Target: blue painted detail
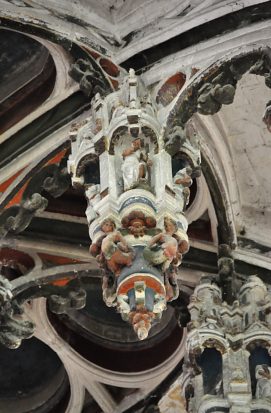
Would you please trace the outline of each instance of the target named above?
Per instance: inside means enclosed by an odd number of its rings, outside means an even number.
[[[183,230],[184,231],[186,231],[184,227],[182,222],[178,221],[177,222],[177,227]]]
[[[136,246],[134,247],[133,247],[135,251],[135,257],[133,261],[131,266],[123,268],[117,280],[117,285],[118,285],[124,280],[131,275],[137,273],[146,274],[144,273],[150,274],[156,278],[161,282],[163,283],[163,276],[157,267],[152,266],[144,257],[143,254],[144,246]]]
[[[145,308],[149,311],[153,311],[154,303],[154,296],[155,294],[153,290],[148,287],[146,287],[145,290]],[[129,304],[132,312],[136,310],[135,295],[135,291],[136,290],[132,289],[128,291]]]
[[[99,226],[101,225],[97,226],[93,233],[94,236],[96,233],[101,231],[101,226]]]
[[[133,204],[138,203],[144,204],[149,206],[155,211],[153,212],[157,212],[155,205],[148,199],[141,196],[136,196],[130,198],[125,201],[124,202],[120,208],[119,212],[120,212],[126,207]]]

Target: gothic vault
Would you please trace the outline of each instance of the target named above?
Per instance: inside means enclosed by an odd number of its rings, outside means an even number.
[[[262,413],[271,412],[271,133],[271,2],[259,0],[148,0],[0,0],[0,390],[0,413],[192,413],[197,412]]]

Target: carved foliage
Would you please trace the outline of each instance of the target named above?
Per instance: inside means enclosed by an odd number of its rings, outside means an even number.
[[[97,70],[91,62],[83,59],[78,59],[71,67],[69,74],[72,78],[78,82],[81,90],[89,97],[93,97],[97,93],[104,95],[109,88],[106,82],[104,77],[101,72]]]
[[[52,312],[56,314],[62,314],[70,310],[78,310],[84,308],[86,303],[86,291],[81,288],[63,288],[59,290],[58,294],[54,294],[50,295],[48,299],[49,307]]]
[[[16,300],[12,300],[12,293],[11,291],[12,287],[8,280],[1,276],[0,277],[0,343],[9,348],[14,349],[20,346],[22,340],[29,338],[33,335],[34,330],[34,326],[32,322],[23,320],[22,318],[23,310],[17,303]]]
[[[204,115],[209,115],[217,113],[224,104],[232,104],[234,97],[237,83],[246,72],[262,76],[264,76],[266,86],[271,88],[271,60],[269,47],[225,59],[218,62],[210,67],[200,76],[196,77],[194,82],[181,94],[177,103],[171,112],[168,118],[167,134],[172,132],[174,136],[174,130],[177,124],[183,129],[188,120],[197,112]]]
[[[67,160],[65,156],[61,161],[59,165],[48,165],[35,174],[33,176],[29,182],[23,194],[19,207],[12,207],[4,211],[0,217],[0,237],[4,237],[9,233],[19,233],[26,229],[37,212],[41,212],[45,210],[48,204],[47,199],[41,195],[42,191],[49,194],[54,197],[59,197],[67,190],[70,185],[70,178],[66,166]]]

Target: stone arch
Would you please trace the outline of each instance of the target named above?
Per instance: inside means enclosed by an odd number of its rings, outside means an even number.
[[[235,247],[237,239],[233,216],[239,202],[239,195],[236,181],[232,179],[233,167],[229,151],[219,130],[208,129],[197,114],[212,115],[220,111],[223,105],[230,105],[233,101],[238,82],[246,72],[263,76],[267,87],[271,87],[271,79],[270,74],[271,66],[270,49],[259,45],[235,49],[225,57],[211,63],[208,67],[201,70],[186,83],[171,106],[166,123],[165,136],[171,136],[175,133],[177,125],[180,132],[175,145],[179,144],[183,136],[187,136],[185,129],[188,121],[192,122],[201,137],[200,141],[202,158],[202,170],[208,182],[211,196],[218,219],[218,238],[220,243],[226,242]],[[211,140],[219,152],[218,156],[213,155],[205,141],[206,138]],[[221,163],[221,159],[226,158],[226,162]]]

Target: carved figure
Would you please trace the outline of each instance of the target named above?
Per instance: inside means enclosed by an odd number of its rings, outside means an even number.
[[[147,155],[142,152],[141,139],[138,138],[133,141],[131,147],[124,150],[122,154],[124,161],[121,167],[122,173],[123,174],[124,190],[126,191],[135,187],[138,186],[139,182],[143,180],[145,182],[148,178],[148,171],[147,166],[151,166],[151,161],[149,160]]]
[[[161,318],[162,316],[163,311],[166,309],[166,304],[164,295],[158,294],[156,294],[154,300],[153,313],[154,313],[156,317]]]
[[[150,216],[146,216],[143,212],[138,210],[134,210],[122,219],[122,224],[123,228],[127,229],[135,238],[142,237],[147,233],[149,229],[151,229],[155,228],[156,224],[156,220],[152,217]]]
[[[85,194],[88,202],[88,206],[85,212],[87,217],[88,223],[90,224],[97,216],[97,214],[95,210],[94,211],[94,207],[100,200],[100,185],[98,184],[96,185],[92,185],[86,190]]]
[[[106,261],[108,269],[116,275],[119,275],[121,270],[125,266],[130,266],[132,262],[133,258],[133,253],[131,249],[126,242],[124,238],[119,231],[115,230],[115,222],[109,219],[103,222],[101,228],[104,233],[108,235],[103,239],[101,247],[101,251]]]
[[[177,269],[179,264],[178,260],[174,265],[172,262],[168,269],[165,273],[165,283],[166,295],[167,301],[172,301],[178,298],[179,294],[179,287],[177,281]]]
[[[114,307],[117,305],[116,298],[117,300],[116,289],[116,277],[112,273],[108,271],[104,271],[104,275],[102,281],[103,300],[108,307]]]
[[[173,236],[177,231],[177,227],[176,223],[171,219],[165,216],[164,223],[165,231],[156,235],[152,238],[147,246],[144,251],[144,257],[154,265],[162,265],[162,271],[165,272],[169,267],[173,260],[178,260],[178,243],[177,239]]]
[[[178,199],[183,200],[185,207],[189,202],[190,192],[189,188],[192,184],[192,177],[191,179],[192,169],[189,167],[185,167],[177,172],[174,177],[173,180],[173,188],[175,192]]]
[[[144,220],[142,220],[139,218],[132,220],[130,227],[129,225],[129,232],[137,238],[139,237],[143,237],[145,234],[146,227],[144,224]]]
[[[101,225],[101,236],[91,245],[90,250],[91,255],[95,256],[104,274],[102,282],[103,299],[107,306],[111,307],[117,305],[116,298],[116,278],[120,273],[122,268],[126,266],[130,266],[134,257],[133,249],[129,247],[126,241],[119,231],[116,231],[116,226],[114,221],[110,219],[105,219]]]
[[[268,57],[265,55],[264,55],[259,59],[257,60],[251,68],[250,67],[249,73],[259,75],[264,77],[265,79],[265,83],[267,87],[271,88],[271,82],[270,63],[270,57],[266,58]]]
[[[265,398],[266,399],[271,400],[271,368],[264,364],[260,365],[256,365],[256,377],[257,381],[256,392],[256,399],[261,399]]]

